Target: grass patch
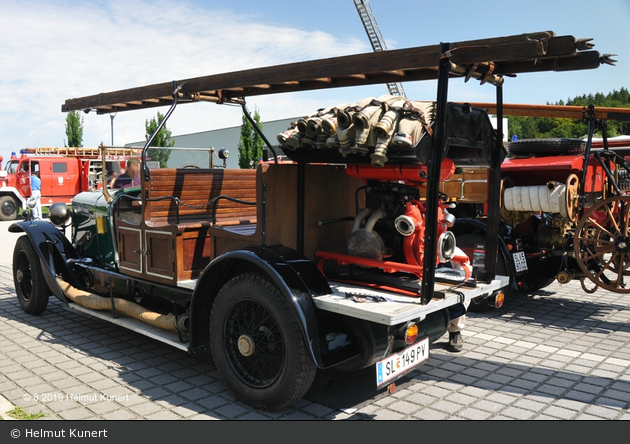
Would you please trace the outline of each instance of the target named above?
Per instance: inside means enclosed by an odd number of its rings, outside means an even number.
[[[20,420],[35,420],[49,415],[42,413],[36,413],[32,414],[28,413],[21,407],[17,407],[13,409],[8,411],[7,410],[7,415],[13,418]]]

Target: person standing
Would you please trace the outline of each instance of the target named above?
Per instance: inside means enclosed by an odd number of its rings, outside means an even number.
[[[451,320],[447,330],[449,334],[449,341],[446,347],[448,351],[457,353],[463,350],[464,341],[463,340],[462,331],[465,327],[467,309],[470,303],[470,299],[464,303],[451,306],[448,308]]]
[[[36,202],[33,208],[33,218],[38,220],[42,220],[41,197],[41,180],[39,176],[39,172],[35,171],[31,173],[30,181],[31,189],[31,197],[35,199]]]

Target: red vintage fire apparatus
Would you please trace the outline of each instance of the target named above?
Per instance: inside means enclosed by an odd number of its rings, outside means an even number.
[[[628,281],[630,262],[630,161],[630,141],[627,136],[611,139],[606,136],[608,120],[630,121],[630,108],[621,108],[504,104],[503,115],[584,119],[588,125],[588,136],[584,139],[529,139],[510,142],[508,146],[509,157],[502,164],[500,243],[497,268],[509,277],[514,290],[532,291],[543,288],[556,280],[563,284],[579,278],[585,291],[592,292],[600,287],[610,291],[622,293],[630,292]],[[485,197],[480,197],[478,187],[486,183],[483,171],[461,171],[442,184],[443,191],[458,200],[457,222],[453,230],[457,237],[457,244],[472,257],[477,250],[482,252],[485,232]],[[473,104],[491,113],[497,110],[494,104]],[[595,132],[601,132],[602,138],[593,138]]]
[[[30,177],[33,172],[39,172],[42,183],[42,191],[41,204],[45,207],[49,206],[56,202],[70,203],[71,199],[80,192],[96,189],[101,180],[102,163],[98,148],[46,148],[29,148],[21,150],[19,158],[14,152],[6,164],[4,170],[0,171],[0,220],[7,221],[16,219],[19,213],[19,208],[25,208],[27,199],[31,194]],[[106,173],[108,179],[121,170],[127,157],[139,155],[140,150],[125,148],[109,148],[106,163]]]

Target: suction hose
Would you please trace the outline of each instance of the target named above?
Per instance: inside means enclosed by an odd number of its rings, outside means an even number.
[[[165,315],[150,311],[135,303],[119,298],[113,298],[115,311],[120,314],[139,320],[152,326],[171,331],[177,332],[177,320],[174,314]],[[92,293],[75,288],[61,279],[57,278],[57,282],[64,293],[68,298],[79,305],[89,309],[103,311],[110,311],[112,308],[112,300],[108,298],[99,296]]]

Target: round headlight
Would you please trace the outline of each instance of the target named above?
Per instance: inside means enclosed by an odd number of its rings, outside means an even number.
[[[64,202],[58,202],[53,204],[49,207],[48,214],[50,220],[54,225],[59,226],[65,226],[71,216],[70,211],[68,207]]]

